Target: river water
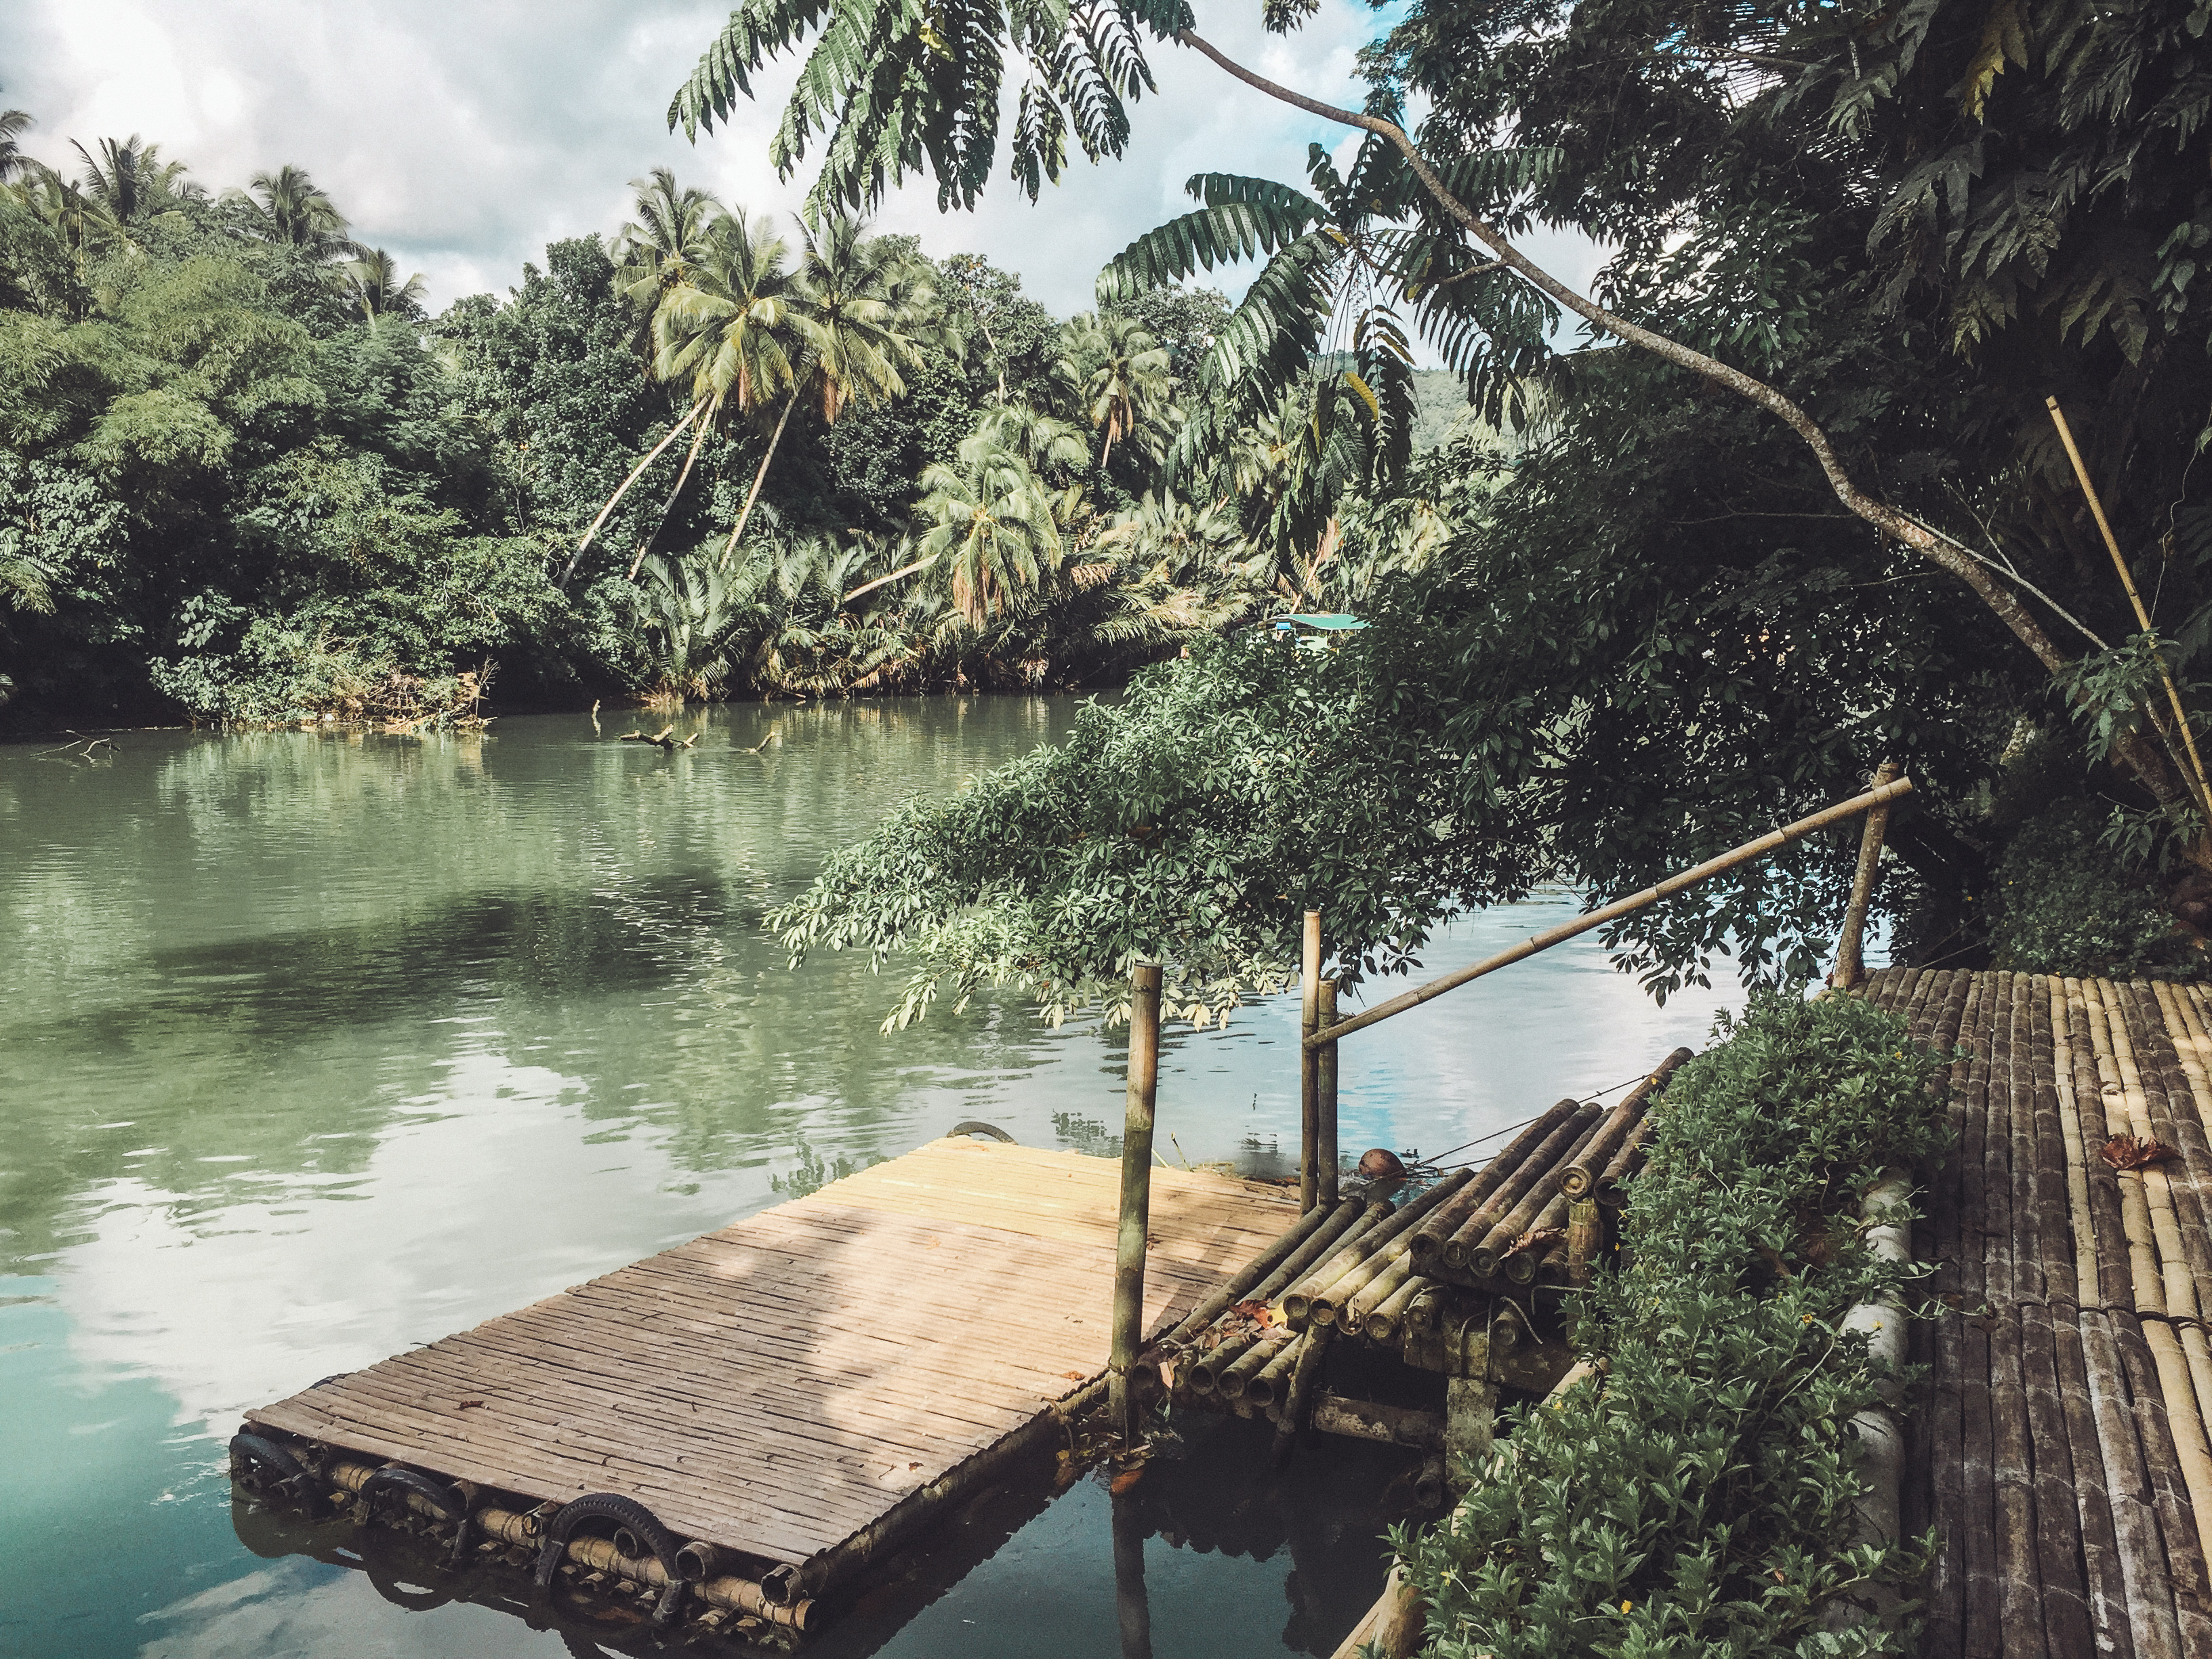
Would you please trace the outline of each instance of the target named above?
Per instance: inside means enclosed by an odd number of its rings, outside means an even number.
[[[578,1628],[534,1628],[504,1579],[449,1581],[354,1534],[233,1504],[222,1449],[243,1409],[534,1300],[981,1117],[1030,1145],[1114,1152],[1121,1091],[1121,1038],[1079,1021],[1054,1032],[1010,996],[878,1036],[897,981],[834,956],[792,974],[758,918],[903,795],[945,791],[1066,729],[1073,699],[946,699],[715,710],[683,721],[701,740],[676,756],[615,740],[628,716],[502,720],[482,738],[126,733],[108,758],[0,746],[0,1653],[57,1659],[131,1655],[552,1655],[596,1650]],[[1118,1656],[1114,1535],[1121,1533],[1124,1591],[1139,1551],[1154,1652],[1225,1659],[1329,1651],[1381,1583],[1381,1527],[1403,1511],[1403,1459],[1337,1442],[1303,1455],[1282,1477],[1255,1474],[1249,1425],[1202,1428],[1118,1505],[1095,1479],[986,1504],[834,1627],[823,1646],[854,1656]],[[1699,1041],[1725,991],[1652,1004],[1585,942],[1541,957],[1345,1045],[1342,1145],[1438,1152],[1641,1072],[1676,1042]],[[1163,1044],[1159,1145],[1166,1157],[1279,1175],[1297,1158],[1295,1001],[1278,998],[1206,1034],[1171,1030]],[[1439,972],[1572,913],[1562,895],[1468,918],[1436,942],[1424,972]]]

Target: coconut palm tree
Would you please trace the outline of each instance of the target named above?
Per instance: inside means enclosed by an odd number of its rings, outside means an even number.
[[[1146,455],[1158,459],[1169,432],[1174,382],[1168,353],[1140,323],[1125,315],[1084,313],[1071,319],[1061,330],[1061,377],[1079,390],[1088,420],[1104,434],[1098,465],[1103,470],[1117,441],[1133,441]],[[1079,365],[1093,362],[1098,365],[1085,377]]]
[[[722,556],[726,562],[737,546],[791,415],[802,397],[818,397],[823,423],[832,426],[848,408],[882,403],[903,394],[902,370],[921,365],[922,343],[933,327],[935,294],[911,245],[896,238],[870,238],[857,216],[826,215],[818,231],[801,222],[802,252],[789,291],[789,313],[802,349],[794,381]]]
[[[646,344],[662,297],[666,291],[690,280],[694,269],[710,258],[710,243],[716,225],[726,216],[720,202],[708,191],[678,185],[671,168],[659,166],[644,178],[632,180],[636,218],[623,223],[616,236],[616,286],[640,314],[639,343]]]
[[[380,317],[419,307],[426,291],[421,273],[412,274],[401,283],[392,255],[381,249],[371,249],[339,270],[339,284],[349,301],[360,308],[372,326]]]
[[[24,168],[30,159],[21,152],[19,141],[21,134],[33,124],[33,118],[27,112],[12,109],[0,112],[0,183],[5,183],[17,172]]]
[[[1034,591],[1060,561],[1063,549],[1052,495],[1019,454],[979,431],[962,441],[953,464],[936,463],[925,469],[920,481],[925,492],[916,511],[932,525],[917,548],[923,562],[947,568],[954,607],[972,625],[981,625],[1006,607],[1018,592]]]
[[[248,225],[262,240],[297,249],[317,261],[369,258],[370,250],[349,236],[349,224],[326,192],[316,185],[306,170],[287,163],[273,172],[257,173],[250,181],[250,193],[241,198],[249,204]]]
[[[185,162],[161,161],[159,144],[145,143],[135,133],[123,141],[106,137],[96,141],[97,156],[71,140],[84,165],[80,182],[85,193],[100,203],[119,222],[127,226],[159,213],[173,210],[182,201],[204,198],[205,189],[189,180]]]
[[[785,419],[795,396],[799,339],[791,307],[788,246],[765,216],[750,220],[742,209],[714,220],[699,250],[686,261],[683,279],[661,290],[651,325],[654,349],[652,373],[665,384],[688,380],[696,424],[693,442],[659,520],[640,547],[641,560],[684,487],[708,432],[726,417],[748,416],[773,399],[785,398]]]

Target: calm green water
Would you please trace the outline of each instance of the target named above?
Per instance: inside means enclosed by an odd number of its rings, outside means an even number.
[[[841,957],[791,974],[757,919],[903,794],[945,790],[1066,729],[1070,700],[947,700],[714,711],[696,749],[675,756],[613,741],[628,716],[501,720],[480,740],[128,733],[112,759],[88,763],[0,747],[0,1652],[10,1656],[547,1654],[593,1650],[576,1629],[533,1629],[504,1579],[450,1581],[353,1533],[234,1511],[222,1447],[243,1409],[506,1310],[777,1201],[779,1184],[902,1152],[971,1116],[997,1121],[1027,1144],[1099,1150],[1120,1115],[1121,1042],[1091,1026],[1047,1030],[1012,1000],[879,1037],[893,984]],[[1141,1559],[1154,1652],[1220,1659],[1328,1651],[1380,1584],[1379,1531],[1404,1496],[1392,1456],[1331,1444],[1265,1481],[1232,1422],[1116,1503],[1091,1480],[1060,1496],[1018,1492],[968,1517],[820,1644],[836,1654],[1118,1656],[1114,1538]],[[1594,950],[1555,951],[1346,1046],[1343,1142],[1437,1152],[1516,1121],[1559,1096],[1615,1085],[1709,1024],[1711,997],[1653,1007]],[[1294,1006],[1252,1009],[1225,1033],[1170,1033],[1162,1065],[1162,1150],[1279,1174],[1296,1159]],[[1440,971],[1567,913],[1565,899],[1485,915],[1439,941],[1428,966]]]

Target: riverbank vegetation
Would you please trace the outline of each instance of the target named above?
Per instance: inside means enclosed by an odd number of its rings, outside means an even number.
[[[1231,636],[1167,669],[1061,757],[894,820],[777,920],[797,948],[849,943],[915,952],[927,987],[1014,978],[1059,1008],[1115,994],[1138,955],[1170,962],[1185,1007],[1211,1009],[1281,980],[1304,907],[1318,907],[1346,978],[1413,965],[1412,944],[1457,908],[1516,897],[1547,878],[1607,901],[1857,789],[1886,757],[1914,776],[1875,896],[1907,958],[2062,967],[2199,963],[2212,887],[2201,681],[2212,645],[2212,317],[2199,266],[2212,240],[2212,189],[2198,161],[2212,64],[2192,0],[2129,9],[1947,0],[1901,9],[1761,3],[1722,15],[1628,0],[1487,6],[1417,0],[1362,55],[1357,108],[1276,85],[1220,52],[1180,3],[1125,8],[1109,40],[1036,51],[1017,13],[984,8],[973,52],[945,59],[905,14],[763,2],[736,15],[670,111],[703,132],[746,94],[749,73],[827,27],[870,44],[817,57],[773,159],[814,167],[817,204],[865,204],[915,171],[963,204],[986,185],[1002,135],[1025,189],[1064,163],[1066,134],[1109,156],[1137,118],[1145,52],[1182,52],[1218,68],[1224,97],[1288,101],[1358,141],[1312,156],[1304,181],[1198,176],[1192,211],[1133,242],[1099,277],[1116,304],[1243,256],[1258,273],[1205,358],[1166,464],[1170,487],[1293,397],[1309,432],[1364,451],[1357,507],[1273,517],[1294,554],[1349,524],[1431,514],[1439,552],[1364,582],[1353,607],[1375,625],[1328,655],[1275,657]],[[1608,938],[1659,992],[1703,975],[1724,946],[1754,975],[1817,972],[1839,918],[1852,849],[1840,833],[1632,919]],[[1462,379],[1477,411],[1516,440],[1407,465],[1399,442],[1406,343],[1417,336]],[[1024,125],[945,147],[927,136],[974,100],[984,68],[1025,81]],[[1580,232],[1603,251],[1585,290],[1533,264],[1515,240],[1542,226]],[[2094,927],[2035,927],[2082,868],[2106,872]],[[915,78],[890,104],[838,64],[894,61]],[[925,866],[965,872],[959,904],[915,898]],[[1296,28],[1311,9],[1280,7],[1269,27]]]
[[[1302,447],[1301,408],[1284,405],[1171,488],[1161,465],[1187,422],[1188,378],[1229,314],[1218,292],[1177,286],[1060,319],[1022,294],[1018,278],[972,255],[939,259],[842,211],[784,224],[684,186],[664,169],[638,181],[634,217],[605,236],[556,243],[505,297],[466,297],[433,317],[390,254],[356,242],[342,208],[295,166],[214,191],[159,146],[134,137],[73,149],[74,169],[45,167],[13,150],[0,184],[0,656],[19,720],[84,719],[131,711],[237,724],[374,717],[404,687],[410,721],[468,709],[489,685],[509,705],[633,696],[652,701],[1109,684],[1200,635],[1321,597],[1333,568],[1419,562],[1436,538],[1391,525],[1316,551],[1300,514],[1361,472],[1361,457]]]
[[[1864,1453],[1851,1421],[1902,1383],[1844,1320],[1855,1306],[1912,1295],[1909,1266],[1880,1260],[1863,1242],[1861,1202],[1890,1166],[1911,1167],[1946,1150],[1945,1058],[1909,1039],[1904,1020],[1860,999],[1766,996],[1716,1031],[1716,1045],[1680,1069],[1653,1109],[1656,1129],[1646,1168],[1629,1182],[1620,1272],[1601,1274],[1586,1298],[1575,1342],[1604,1376],[1521,1411],[1449,1520],[1394,1538],[1410,1581],[1425,1600],[1437,1650],[1514,1659],[1615,1654],[1839,1655],[1911,1652],[1910,1620],[1837,1624],[1837,1614],[1884,1591],[1907,1614],[1928,1559],[1927,1540],[1864,1540],[1857,1534]]]

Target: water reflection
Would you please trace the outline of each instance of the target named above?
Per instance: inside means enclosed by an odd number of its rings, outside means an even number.
[[[896,985],[836,957],[792,975],[757,918],[904,794],[945,791],[1066,727],[1070,700],[935,699],[872,706],[719,709],[694,720],[700,744],[672,757],[571,716],[501,722],[480,741],[136,733],[98,766],[64,766],[0,748],[0,1650],[74,1654],[558,1651],[559,1638],[464,1595],[428,1613],[403,1613],[330,1546],[264,1561],[239,1543],[221,1443],[244,1407],[439,1336],[758,1210],[793,1183],[899,1153],[969,1117],[998,1122],[1027,1144],[1110,1152],[1121,1113],[1121,1040],[1079,1022],[1054,1033],[1004,999],[885,1040],[875,1030]],[[1615,1084],[1706,1026],[1713,998],[1654,1008],[1590,951],[1555,952],[1346,1046],[1343,1143],[1437,1151],[1511,1122],[1550,1099]],[[1090,1484],[982,1513],[946,1583],[837,1627],[856,1652],[1038,1651],[1040,1627],[1058,1644],[1117,1652],[1112,1502]],[[1139,1488],[1151,1643],[1158,1654],[1301,1651],[1375,1580],[1382,1465],[1333,1544],[1281,1540],[1228,1553],[1200,1541],[1242,1535],[1170,1504],[1183,1475]],[[1257,1007],[1226,1031],[1170,1033],[1162,1064],[1162,1155],[1279,1173],[1296,1152],[1294,1006]],[[1567,911],[1566,896],[1466,922],[1428,953],[1440,972]],[[1193,1455],[1189,1480],[1276,1504]],[[94,1574],[50,1572],[71,1550],[100,1564]]]

